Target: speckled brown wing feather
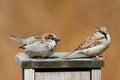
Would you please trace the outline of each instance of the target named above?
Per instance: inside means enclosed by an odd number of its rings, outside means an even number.
[[[37,41],[41,41],[39,42],[43,43],[43,40],[41,40],[42,38],[42,36],[40,34],[39,36],[35,36],[35,40],[31,41],[31,44],[36,42]],[[24,44],[21,46],[17,48],[25,49],[25,46],[27,46],[27,44]],[[29,45],[30,45],[30,44],[29,43]]]
[[[100,39],[102,38],[96,38],[95,34],[92,34],[91,36],[87,38],[87,40],[81,43],[74,51],[79,50],[80,50],[92,47],[100,44]]]
[[[41,39],[42,37],[42,35],[37,35],[39,36],[35,36],[35,39]]]
[[[78,50],[80,50],[88,48],[99,45],[100,43],[100,41],[99,40],[95,40],[90,42],[86,43],[88,44],[83,43],[79,45],[81,46],[77,46],[79,47],[75,49],[75,51]]]

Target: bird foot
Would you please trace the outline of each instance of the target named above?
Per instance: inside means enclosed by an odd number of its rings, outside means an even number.
[[[93,59],[97,60],[101,58],[99,57],[104,57],[101,55],[98,56],[97,54],[97,56],[93,56]]]

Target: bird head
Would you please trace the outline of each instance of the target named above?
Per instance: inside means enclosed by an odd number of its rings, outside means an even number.
[[[43,36],[46,41],[51,40],[55,41],[56,42],[60,41],[60,38],[54,34],[52,33],[45,33]]]
[[[98,31],[103,34],[105,34],[103,35],[107,34],[107,31],[106,26],[99,26],[101,27],[97,27],[96,30],[97,31]]]

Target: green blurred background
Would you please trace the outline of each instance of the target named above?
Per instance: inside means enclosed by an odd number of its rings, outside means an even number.
[[[120,64],[119,59],[120,61],[119,55],[120,57],[119,53],[120,29],[120,0],[0,0],[0,45],[1,43],[0,50],[0,80],[21,80],[22,78],[21,68],[18,66],[15,60],[15,56],[18,52],[23,51],[16,48],[21,44],[14,41],[10,40],[6,38],[8,35],[16,35],[24,38],[29,36],[42,34],[47,32],[51,32],[57,34],[62,39],[59,43],[57,49],[57,51],[68,51],[66,52],[71,51],[75,48],[76,48],[78,44],[87,38],[93,31],[96,27],[102,25],[106,25],[110,33],[112,38],[110,47],[104,52],[105,62],[105,66],[102,70],[102,79],[105,80],[119,80],[120,78]]]

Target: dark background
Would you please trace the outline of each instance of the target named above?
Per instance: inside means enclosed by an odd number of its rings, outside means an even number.
[[[21,68],[17,65],[15,60],[15,56],[18,52],[23,51],[16,48],[21,44],[14,41],[10,40],[6,38],[8,35],[16,35],[24,38],[29,36],[42,34],[47,32],[51,32],[56,34],[61,37],[62,41],[58,43],[57,51],[62,52],[66,52],[73,51],[73,49],[77,47],[77,45],[88,37],[93,31],[96,27],[102,25],[106,25],[110,33],[112,38],[110,47],[105,51],[103,55],[105,58],[105,66],[102,70],[102,79],[105,80],[119,80],[120,78],[120,60],[119,55],[120,57],[119,51],[120,31],[120,0],[0,0],[0,52],[0,80],[20,80],[22,79],[21,72]]]

